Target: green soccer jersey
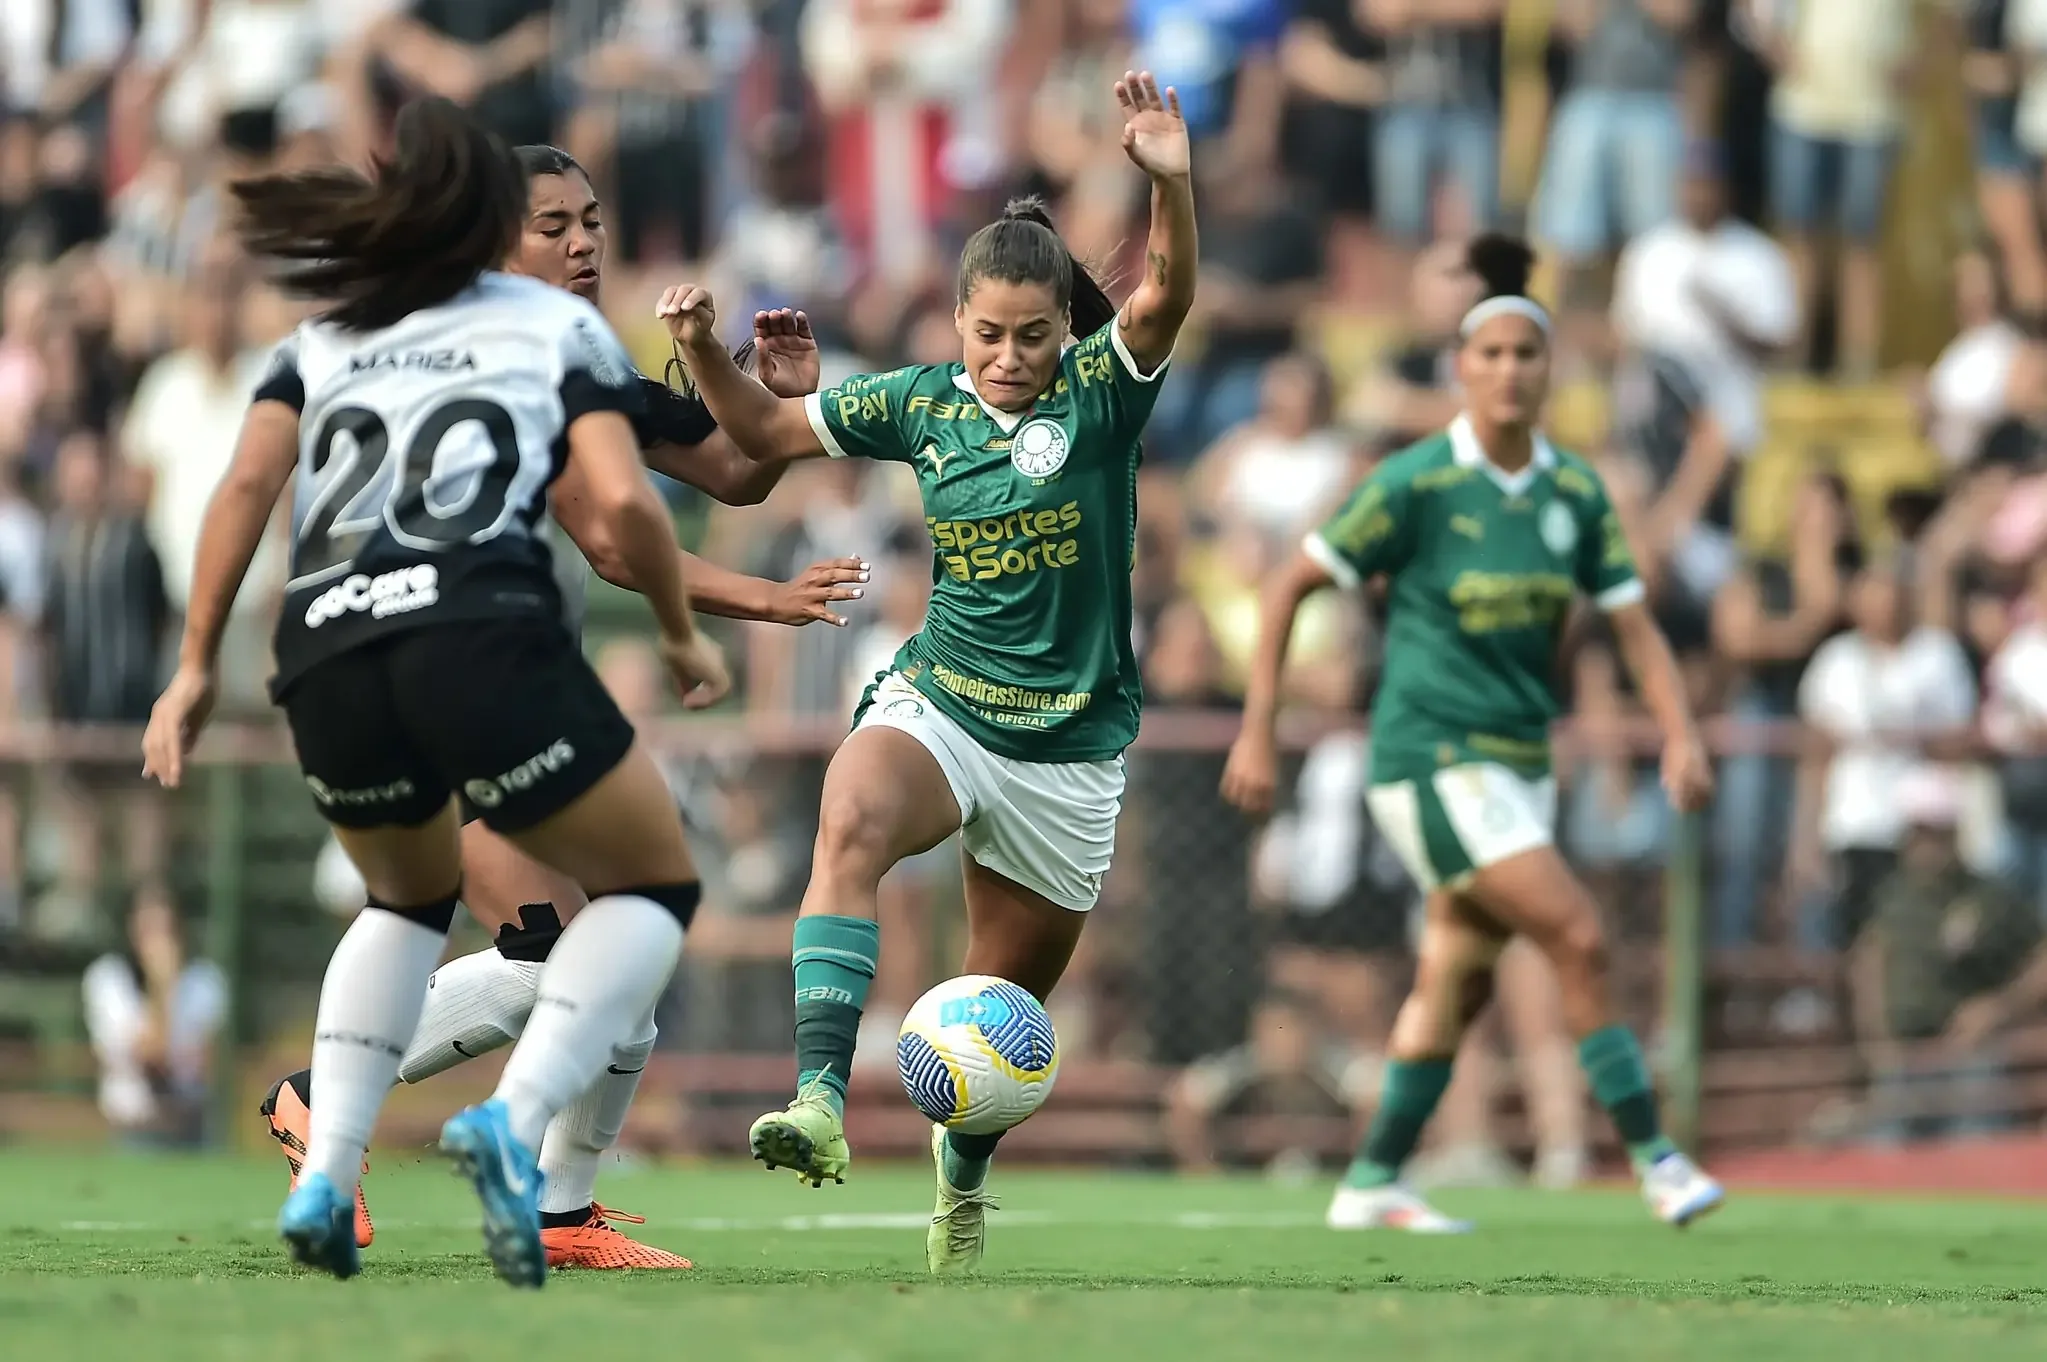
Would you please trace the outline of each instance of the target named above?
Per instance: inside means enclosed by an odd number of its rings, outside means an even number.
[[[1495,760],[1533,777],[1549,770],[1548,729],[1560,710],[1556,692],[1559,641],[1570,607],[1579,591],[1611,610],[1643,598],[1631,552],[1599,477],[1586,463],[1536,437],[1534,462],[1510,476],[1490,462],[1463,416],[1446,430],[1387,459],[1305,545],[1307,552],[1342,585],[1353,586],[1384,573],[1391,585],[1383,672],[1373,714],[1373,783],[1422,779],[1441,766]]]
[[[992,753],[1020,760],[1050,763],[1110,760],[1136,737],[1143,695],[1132,644],[1130,576],[1134,552],[1139,435],[1154,405],[1164,367],[1145,377],[1112,322],[1064,352],[1056,380],[1027,413],[1004,413],[982,403],[961,364],[915,367],[858,378],[805,399],[812,424],[829,454],[907,463],[918,477],[934,559],[934,587],[924,627],[897,654],[894,667]]]

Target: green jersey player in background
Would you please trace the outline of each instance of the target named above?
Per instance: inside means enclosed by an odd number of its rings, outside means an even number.
[[[1296,612],[1304,598],[1332,584],[1355,588],[1382,576],[1389,586],[1385,665],[1373,712],[1369,805],[1377,827],[1428,895],[1415,983],[1394,1024],[1383,1096],[1370,1129],[1327,1213],[1332,1228],[1388,1227],[1439,1233],[1469,1228],[1434,1211],[1398,1179],[1446,1085],[1463,1033],[1489,1001],[1496,959],[1512,934],[1525,934],[1556,967],[1567,1021],[1595,1096],[1612,1116],[1656,1215],[1680,1226],[1720,1205],[1723,1191],[1662,1134],[1650,1079],[1635,1035],[1613,1017],[1600,908],[1556,849],[1548,731],[1560,708],[1554,689],[1562,634],[1576,596],[1587,595],[1608,615],[1626,660],[1664,735],[1663,784],[1677,808],[1694,811],[1710,797],[1713,777],[1668,646],[1648,609],[1628,544],[1595,470],[1553,447],[1536,426],[1550,378],[1550,318],[1524,291],[1533,255],[1518,241],[1491,236],[1472,243],[1468,259],[1488,295],[1464,318],[1456,364],[1466,408],[1447,430],[1387,459],[1266,586],[1242,729],[1224,770],[1224,796],[1256,817],[1271,810],[1277,772],[1275,731],[1278,685]]]
[[[755,1122],[751,1147],[770,1166],[792,1167],[815,1186],[848,1170],[842,1107],[861,1011],[877,959],[876,888],[890,867],[961,832],[969,929],[964,973],[1000,976],[1043,1000],[1061,978],[1109,866],[1124,783],[1122,754],[1137,734],[1142,691],[1130,636],[1138,440],[1195,290],[1196,242],[1188,135],[1173,92],[1129,72],[1115,87],[1126,120],[1123,148],[1153,182],[1146,273],[1120,314],[1066,249],[1035,202],[1018,203],[968,241],[959,266],[957,320],[964,362],[862,377],[804,400],[778,399],[737,369],[712,332],[712,301],[701,289],[671,291],[661,304],[700,393],[725,433],[763,462],[828,455],[906,463],[918,478],[934,553],[934,587],[926,624],[867,694],[825,777],[813,867],[793,939],[799,1091],[792,1104]],[[927,1246],[934,1273],[973,1268],[985,1248],[985,1179],[997,1138],[933,1131],[940,1195]]]

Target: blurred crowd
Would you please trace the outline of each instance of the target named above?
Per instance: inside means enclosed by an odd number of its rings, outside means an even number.
[[[1823,960],[1723,1027],[1741,1038],[1850,1038],[1907,1089],[1913,1044],[1943,1038],[1992,1073],[1996,1039],[2047,995],[2030,963],[2047,911],[2047,261],[2041,231],[2047,100],[2047,0],[7,0],[0,25],[0,718],[131,724],[146,716],[185,600],[197,528],[265,352],[303,312],[265,287],[220,232],[221,186],[250,169],[370,155],[403,98],[427,90],[469,105],[512,142],[555,141],[592,169],[611,229],[606,304],[651,373],[666,355],[650,304],[666,283],[708,279],[731,314],[766,304],[806,308],[826,351],[826,377],[956,357],[951,276],[958,243],[1014,192],[1044,193],[1076,253],[1113,278],[1142,246],[1143,182],[1123,160],[1111,80],[1138,65],[1178,88],[1195,139],[1203,276],[1189,339],[1147,432],[1136,587],[1138,641],[1153,709],[1229,710],[1254,638],[1256,583],[1374,461],[1455,414],[1448,348],[1473,293],[1460,243],[1482,227],[1526,227],[1560,316],[1555,427],[1608,478],[1703,713],[1723,718],[1723,795],[1705,830],[1710,943]],[[1093,1048],[1199,1066],[1174,1099],[1187,1160],[1203,1162],[1206,1117],[1244,1101],[1357,1103],[1399,987],[1412,895],[1362,817],[1362,741],[1339,734],[1308,752],[1289,811],[1252,839],[1211,796],[1228,724],[1133,767],[1131,828],[1077,998]],[[913,482],[850,460],[797,469],[764,506],[730,511],[671,487],[679,522],[705,555],[773,578],[843,552],[873,559],[877,585],[844,630],[752,628],[734,640],[750,711],[830,722],[921,619],[929,567]],[[108,894],[154,915],[168,877],[166,812],[119,765],[77,761],[0,791],[0,932],[105,938]],[[1595,623],[1573,652],[1564,844],[1639,943],[1661,931],[1658,877],[1676,842],[1628,683]],[[816,771],[719,761],[677,765],[716,899],[734,917],[785,912],[799,895]],[[1322,599],[1302,618],[1289,687],[1301,707],[1362,713],[1375,671],[1376,622],[1355,602]],[[905,1005],[951,948],[933,936],[954,877],[942,853],[898,876],[878,1011]],[[1936,355],[1897,335],[1891,280],[1931,220],[1972,224],[1953,267],[1950,339]],[[1503,1011],[1564,1179],[1574,1164],[1569,1071],[1535,971]],[[283,553],[271,543],[237,606],[226,671],[230,709],[258,715]],[[1952,124],[1976,178],[1914,208],[1899,189],[1903,167]],[[607,673],[640,714],[663,712],[655,673],[626,631],[609,645]],[[744,962],[702,984],[731,1042],[754,1031]],[[1327,1043],[1280,1042],[1292,1016]]]

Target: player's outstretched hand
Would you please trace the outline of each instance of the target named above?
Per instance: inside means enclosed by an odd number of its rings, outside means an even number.
[[[795,579],[777,586],[770,599],[767,619],[780,624],[799,626],[822,621],[842,628],[848,621],[830,608],[833,603],[860,599],[871,574],[871,565],[856,556],[813,564]]]
[[[1162,92],[1151,72],[1128,71],[1115,85],[1116,97],[1126,120],[1121,143],[1131,161],[1155,179],[1162,180],[1189,175],[1191,167],[1191,143],[1176,91],[1169,86]]]
[[[708,290],[696,285],[676,285],[665,290],[657,305],[657,316],[664,321],[673,340],[687,349],[717,344],[714,329],[716,318],[714,302]]]
[[[1681,813],[1692,813],[1704,808],[1712,798],[1715,781],[1712,763],[1703,744],[1696,735],[1688,734],[1678,740],[1666,744],[1661,761],[1661,779],[1671,805]]]
[[[181,666],[153,708],[143,739],[144,775],[171,789],[181,784],[184,757],[190,752],[210,718],[216,699],[216,681],[211,671]]]
[[[723,653],[717,644],[700,629],[683,641],[663,640],[660,646],[661,655],[687,709],[702,709],[714,704],[730,691],[731,681]]]
[[[807,315],[799,310],[783,308],[755,313],[753,326],[758,379],[769,391],[782,398],[798,398],[816,391],[821,377],[820,353]]]
[[[1269,815],[1273,807],[1278,777],[1277,755],[1273,743],[1265,736],[1242,732],[1230,748],[1220,787],[1224,799],[1249,817],[1262,819]]]

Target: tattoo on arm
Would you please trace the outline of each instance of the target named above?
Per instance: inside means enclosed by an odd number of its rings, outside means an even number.
[[[1154,282],[1162,287],[1166,282],[1169,261],[1164,253],[1153,250],[1147,250],[1147,266]]]

